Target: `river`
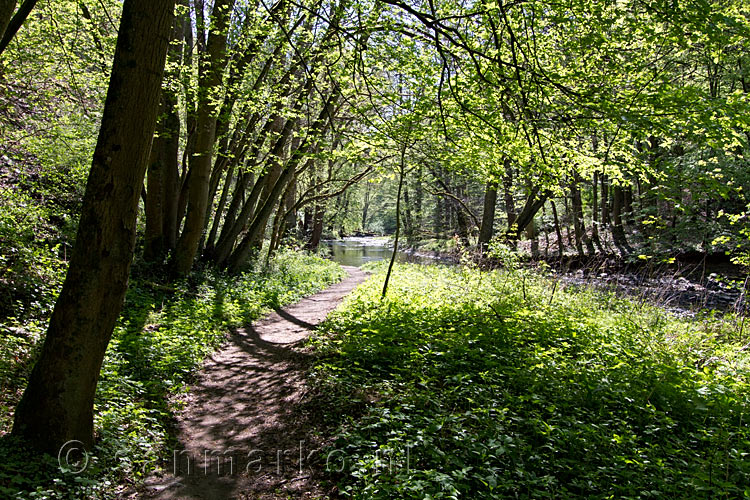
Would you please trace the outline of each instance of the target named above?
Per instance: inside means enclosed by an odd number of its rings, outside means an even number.
[[[332,260],[342,265],[358,267],[370,262],[390,259],[393,253],[390,240],[380,237],[346,237],[348,238],[333,240],[325,240],[323,243],[327,245],[331,250],[332,256]],[[401,262],[434,262],[435,259],[425,256],[420,256],[410,253],[399,251],[397,254],[397,260]]]

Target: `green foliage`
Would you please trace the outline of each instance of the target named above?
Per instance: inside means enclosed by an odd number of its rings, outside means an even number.
[[[247,324],[273,308],[285,305],[341,279],[345,274],[338,264],[313,256],[287,251],[276,256],[267,269],[260,268],[235,277],[212,271],[199,272],[178,283],[165,286],[138,279],[129,288],[124,309],[106,354],[98,385],[95,406],[96,447],[85,460],[87,464],[83,473],[76,474],[74,463],[67,472],[62,470],[56,457],[38,457],[6,437],[0,443],[0,496],[7,498],[109,498],[114,496],[114,486],[126,479],[130,482],[140,480],[155,468],[169,436],[168,430],[173,412],[204,358],[223,343],[229,330]],[[0,341],[3,357],[17,347],[13,337],[3,336]],[[12,367],[2,365],[3,388],[6,381],[20,391],[21,379],[11,379],[5,376]],[[34,344],[29,340],[23,348],[33,350]]]
[[[750,432],[746,424],[749,406],[745,333],[730,318],[686,320],[622,299],[576,288],[564,289],[553,281],[530,271],[483,272],[458,268],[401,266],[396,269],[387,300],[379,300],[380,274],[361,287],[327,323],[315,344],[320,359],[309,376],[327,402],[329,424],[338,425],[337,435],[327,451],[328,474],[347,498],[683,498],[687,497],[732,498],[747,496],[750,482]]]

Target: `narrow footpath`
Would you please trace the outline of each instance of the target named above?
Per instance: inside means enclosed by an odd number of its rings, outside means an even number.
[[[316,437],[299,405],[305,393],[304,372],[310,357],[300,348],[310,332],[368,275],[356,267],[345,267],[350,276],[327,289],[233,333],[227,344],[208,359],[188,395],[185,408],[177,417],[177,442],[173,448],[172,459],[162,475],[148,478],[145,489],[137,497],[165,499],[250,499],[313,498],[323,493],[317,485],[311,465],[318,460]]]

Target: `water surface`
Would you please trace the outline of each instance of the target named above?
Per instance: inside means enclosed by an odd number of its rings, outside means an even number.
[[[393,254],[393,250],[388,240],[384,238],[368,237],[347,237],[347,238],[336,240],[325,240],[324,243],[331,249],[332,255],[332,260],[343,265],[359,267],[368,262],[384,260],[389,260]],[[397,254],[397,260],[403,262],[422,262],[427,260],[423,257],[416,256],[410,253],[399,251]]]

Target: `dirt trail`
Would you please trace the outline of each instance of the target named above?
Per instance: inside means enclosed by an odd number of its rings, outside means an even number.
[[[316,460],[316,439],[297,406],[305,391],[303,376],[308,356],[299,347],[315,326],[333,310],[349,292],[367,277],[359,268],[345,267],[350,276],[345,280],[234,333],[227,344],[208,359],[188,395],[186,409],[177,416],[178,442],[174,449],[173,460],[165,469],[165,475],[149,478],[138,497],[165,499],[243,499],[312,498],[323,493],[311,476],[311,463]]]

